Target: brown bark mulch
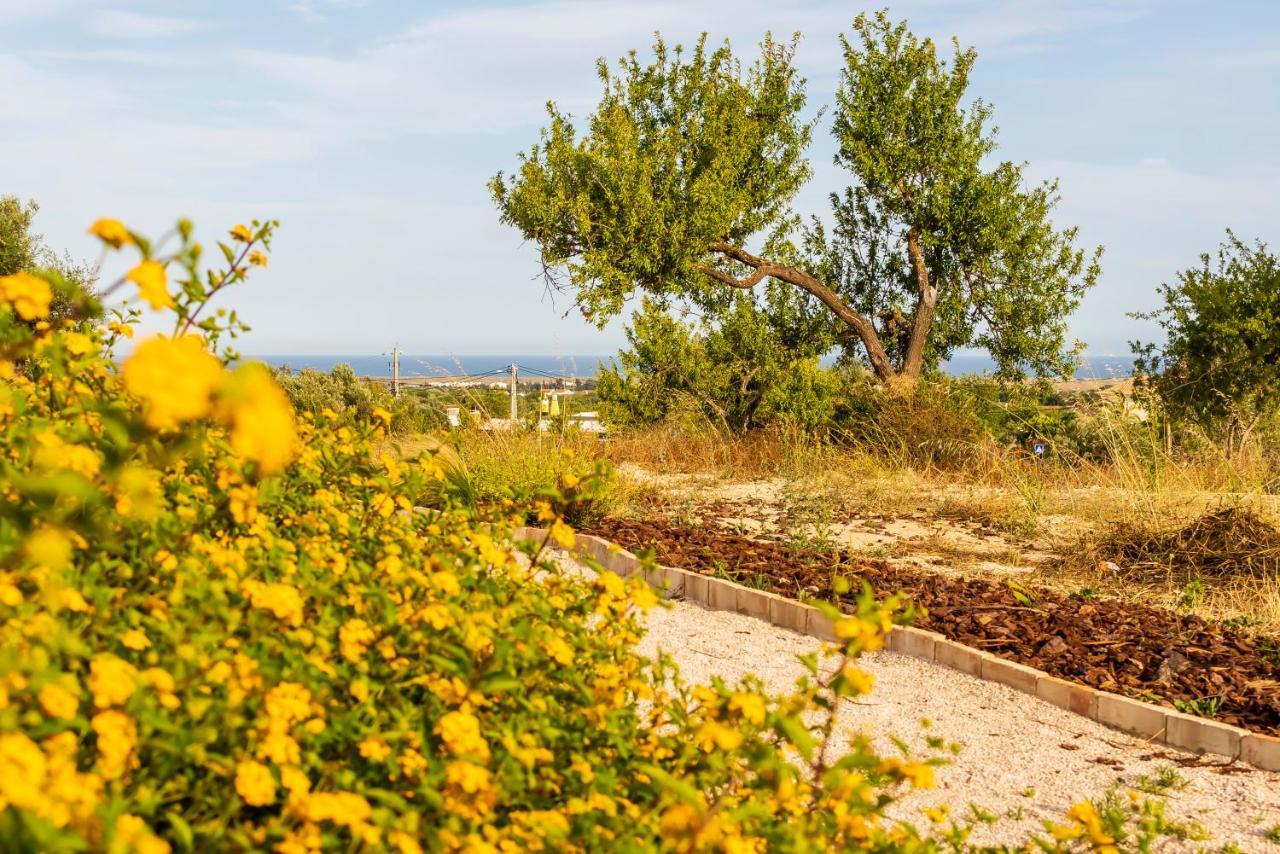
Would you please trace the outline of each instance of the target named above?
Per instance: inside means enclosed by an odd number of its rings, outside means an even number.
[[[687,527],[652,521],[605,519],[583,527],[583,532],[605,537],[634,552],[653,548],[658,563],[728,578],[794,598],[834,599],[833,579],[842,576],[852,581],[852,592],[841,598],[851,600],[865,579],[879,594],[901,593],[928,611],[915,624],[960,642],[1094,688],[1173,706],[1173,700],[1189,702],[1219,697],[1215,720],[1268,734],[1280,735],[1280,639],[1252,638],[1201,618],[1154,607],[1104,599],[1075,598],[1058,592],[987,579],[966,579],[895,566],[841,552],[824,553],[793,549],[779,543],[759,541],[707,527]]]

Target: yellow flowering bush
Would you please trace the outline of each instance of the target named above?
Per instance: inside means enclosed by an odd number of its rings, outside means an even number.
[[[209,308],[212,296],[266,262],[274,222],[237,225],[218,247],[226,266],[207,272],[189,223],[154,244],[113,219],[92,226],[107,252],[137,252],[138,261],[102,298],[133,297],[174,322],[168,333],[130,343],[141,310],[121,308],[104,317],[96,299],[81,295],[66,319],[48,321],[49,302],[71,286],[51,273],[0,278],[0,847],[7,851],[435,850],[923,850],[963,846],[965,827],[937,824],[924,834],[882,816],[899,791],[932,784],[934,763],[876,756],[868,743],[831,744],[836,700],[871,690],[855,657],[882,644],[894,607],[864,595],[859,612],[836,623],[840,638],[789,697],[767,697],[756,682],[690,688],[667,663],[637,656],[637,609],[655,605],[649,588],[605,573],[591,580],[559,572],[531,549],[521,558],[505,536],[524,516],[512,504],[484,510],[446,503],[440,512],[414,512],[414,499],[446,476],[433,448],[412,459],[387,453],[386,420],[360,424],[322,414],[299,420],[266,371],[219,347],[244,329],[234,314]],[[1045,846],[1092,845],[1108,835],[1082,811]],[[543,500],[556,541],[572,541],[560,509]]]

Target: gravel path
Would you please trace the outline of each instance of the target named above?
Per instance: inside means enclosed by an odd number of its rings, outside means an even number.
[[[980,828],[971,841],[980,844],[1014,843],[1043,828],[1042,819],[1060,820],[1074,801],[1100,795],[1113,785],[1135,786],[1141,776],[1155,777],[1163,767],[1175,766],[1184,788],[1166,793],[1168,818],[1200,821],[1211,837],[1203,842],[1168,843],[1159,850],[1215,851],[1230,841],[1246,852],[1280,852],[1280,846],[1264,839],[1265,830],[1280,823],[1280,773],[1267,773],[1236,764],[1226,774],[1209,758],[1190,768],[1175,765],[1189,756],[1132,738],[1013,690],[942,667],[885,651],[865,657],[861,663],[876,679],[875,691],[858,702],[846,702],[840,713],[841,729],[848,734],[863,729],[875,735],[879,749],[893,751],[887,735],[901,736],[920,756],[926,753],[920,718],[932,720],[929,734],[965,745],[953,764],[937,769],[938,789],[914,793],[896,808],[896,815],[925,824],[918,810],[947,802],[957,814],[971,803],[1000,818],[995,826]],[[775,694],[789,691],[803,671],[795,656],[815,649],[818,641],[743,615],[708,610],[679,601],[668,609],[656,609],[648,616],[649,633],[640,646],[650,656],[660,648],[673,655],[687,681],[703,683],[718,675],[731,684],[748,673],[756,673]]]

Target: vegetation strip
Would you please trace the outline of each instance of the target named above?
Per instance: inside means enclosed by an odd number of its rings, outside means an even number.
[[[686,527],[651,521],[604,519],[583,528],[637,552],[653,548],[656,560],[798,598],[852,601],[851,594],[838,595],[833,586],[840,577],[852,582],[852,593],[865,581],[877,590],[901,592],[928,611],[916,624],[974,648],[1030,666],[1066,680],[1145,701],[1163,703],[1192,714],[1212,712],[1216,721],[1273,736],[1280,735],[1280,661],[1275,656],[1274,639],[1252,638],[1194,616],[1141,605],[1101,599],[1075,598],[1049,590],[1025,588],[1015,583],[952,577],[900,568],[839,552],[830,554],[794,549],[702,527]]]
[[[1191,752],[1219,754],[1266,771],[1280,771],[1280,737],[1256,733],[1058,679],[1046,673],[953,642],[936,632],[900,625],[889,636],[887,648],[902,655],[929,660],[988,681],[996,681],[1099,723]],[[572,551],[592,559],[624,578],[642,569],[646,582],[664,591],[667,598],[682,598],[715,610],[728,610],[752,615],[778,626],[827,641],[836,641],[829,619],[817,609],[777,595],[683,569],[647,563],[608,539],[579,533]],[[548,531],[527,526],[513,530],[512,538],[547,542]]]

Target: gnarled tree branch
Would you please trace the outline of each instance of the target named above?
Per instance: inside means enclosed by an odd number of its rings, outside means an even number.
[[[735,245],[723,240],[712,241],[709,247],[711,251],[752,268],[752,273],[741,279],[710,265],[698,265],[699,271],[726,285],[739,288],[749,288],[770,277],[788,283],[809,293],[821,302],[855,332],[864,345],[874,372],[881,379],[887,381],[894,379],[897,374],[885,350],[873,323],[846,303],[837,292],[803,270],[758,257]]]

